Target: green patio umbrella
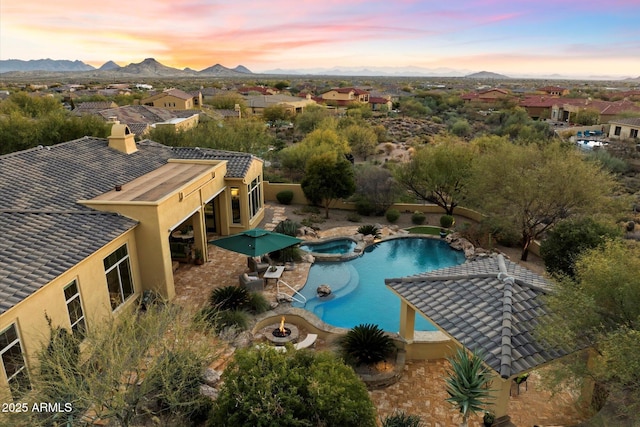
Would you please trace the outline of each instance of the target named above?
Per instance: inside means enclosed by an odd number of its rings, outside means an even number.
[[[210,244],[232,251],[254,257],[292,246],[302,241],[301,239],[278,233],[258,228],[255,228],[233,235],[209,241]]]

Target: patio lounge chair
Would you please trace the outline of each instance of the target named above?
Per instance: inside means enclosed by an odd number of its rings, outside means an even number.
[[[261,291],[264,289],[264,280],[256,276],[251,276],[246,273],[244,273],[239,276],[239,282],[241,287],[243,287],[252,292]]]
[[[261,260],[257,260],[256,258],[252,257],[248,257],[247,260],[247,265],[251,272],[256,273],[263,273],[269,268],[270,264]]]

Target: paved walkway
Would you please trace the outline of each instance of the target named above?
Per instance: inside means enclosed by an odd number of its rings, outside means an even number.
[[[446,369],[446,361],[441,359],[430,361],[407,361],[403,376],[398,383],[384,389],[369,392],[378,410],[379,417],[383,417],[397,409],[421,416],[426,427],[444,427],[457,426],[460,421],[459,414],[445,401],[446,395],[443,379]],[[203,265],[181,264],[174,276],[176,288],[176,302],[195,312],[205,304],[212,290],[217,287],[238,284],[239,275],[247,271],[246,256],[210,245],[208,261]],[[565,426],[574,425],[582,419],[575,406],[576,396],[568,392],[553,396],[542,389],[539,374],[534,372],[528,382],[528,391],[521,386],[520,394],[516,395],[514,386],[514,394],[511,398],[509,412],[513,423],[520,427],[547,426]],[[294,269],[283,273],[282,279],[298,289],[304,286],[310,265],[306,263],[296,263]],[[261,227],[271,230],[279,222],[285,219],[283,206],[267,206],[267,215]],[[275,301],[275,284],[270,280],[264,294],[270,301]],[[481,418],[477,417],[469,421],[469,427],[478,427],[482,425]],[[223,369],[224,359],[216,363],[212,368]],[[350,231],[352,227],[346,227],[341,232]],[[324,236],[336,234],[328,231]]]

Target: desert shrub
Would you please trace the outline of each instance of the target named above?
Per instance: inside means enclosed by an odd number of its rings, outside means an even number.
[[[449,228],[454,224],[455,220],[453,216],[449,215],[442,215],[440,218],[440,226],[444,228]]]
[[[363,225],[359,227],[358,226],[357,232],[360,234],[367,235],[371,235],[375,237],[373,238],[379,238],[380,236],[380,231],[378,227],[374,225],[370,224],[366,224],[368,225]]]
[[[407,414],[403,411],[399,411],[395,410],[393,414],[386,416],[382,421],[381,427],[421,427],[425,425],[422,422],[421,417],[417,415],[411,415]]]
[[[370,216],[375,214],[376,209],[374,203],[369,199],[365,197],[360,196],[356,198],[355,204],[356,212],[363,216]]]
[[[292,351],[278,352],[269,347],[242,349],[236,351],[233,359],[223,373],[223,383],[212,415],[209,420],[210,426],[339,426],[368,427],[376,425],[375,410],[365,386],[352,369],[330,352]]]
[[[385,215],[386,218],[388,222],[393,223],[394,223],[398,220],[400,216],[400,212],[396,209],[388,209]]]
[[[361,220],[361,216],[356,212],[350,212],[347,216],[347,220],[351,222],[360,222]]]
[[[202,375],[204,364],[202,357],[188,348],[184,348],[176,351],[168,351],[160,356],[147,373],[148,382],[147,387],[158,391],[155,397],[155,408],[152,412],[156,415],[164,415],[176,419],[180,419],[183,424],[188,419],[188,425],[198,425],[207,419],[213,407],[211,399],[200,394],[200,386],[202,382]]]
[[[621,232],[614,226],[600,223],[591,218],[562,220],[549,232],[547,238],[541,243],[540,254],[545,263],[545,267],[550,273],[574,276],[574,267],[576,259],[586,250],[602,246],[607,240],[620,236]]]
[[[360,324],[353,328],[343,337],[339,341],[341,350],[346,360],[352,362],[357,366],[362,365],[371,365],[386,359],[394,351],[395,347],[391,339],[378,325],[372,324]]]
[[[417,225],[421,225],[425,222],[426,218],[425,214],[419,211],[415,211],[412,215],[411,219],[412,223]]]
[[[276,195],[278,202],[284,205],[288,205],[292,202],[294,195],[293,191],[289,190],[285,190],[278,192]]]
[[[282,221],[277,224],[273,231],[278,233],[283,234],[290,236],[295,237],[300,226],[297,222],[287,219]]]
[[[249,309],[251,313],[259,314],[268,311],[271,307],[269,302],[263,294],[258,292],[249,292],[248,303]]]

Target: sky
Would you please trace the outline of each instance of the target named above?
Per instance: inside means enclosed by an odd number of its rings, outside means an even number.
[[[55,59],[78,60],[97,67],[111,60],[122,66],[152,58],[167,66],[200,70],[218,63],[230,69],[241,64],[256,73],[277,69],[307,69],[341,67],[413,67],[495,72],[512,76],[561,74],[571,76],[594,75],[640,77],[640,0],[383,0],[127,0],[97,1],[75,0],[0,0],[0,59]]]

